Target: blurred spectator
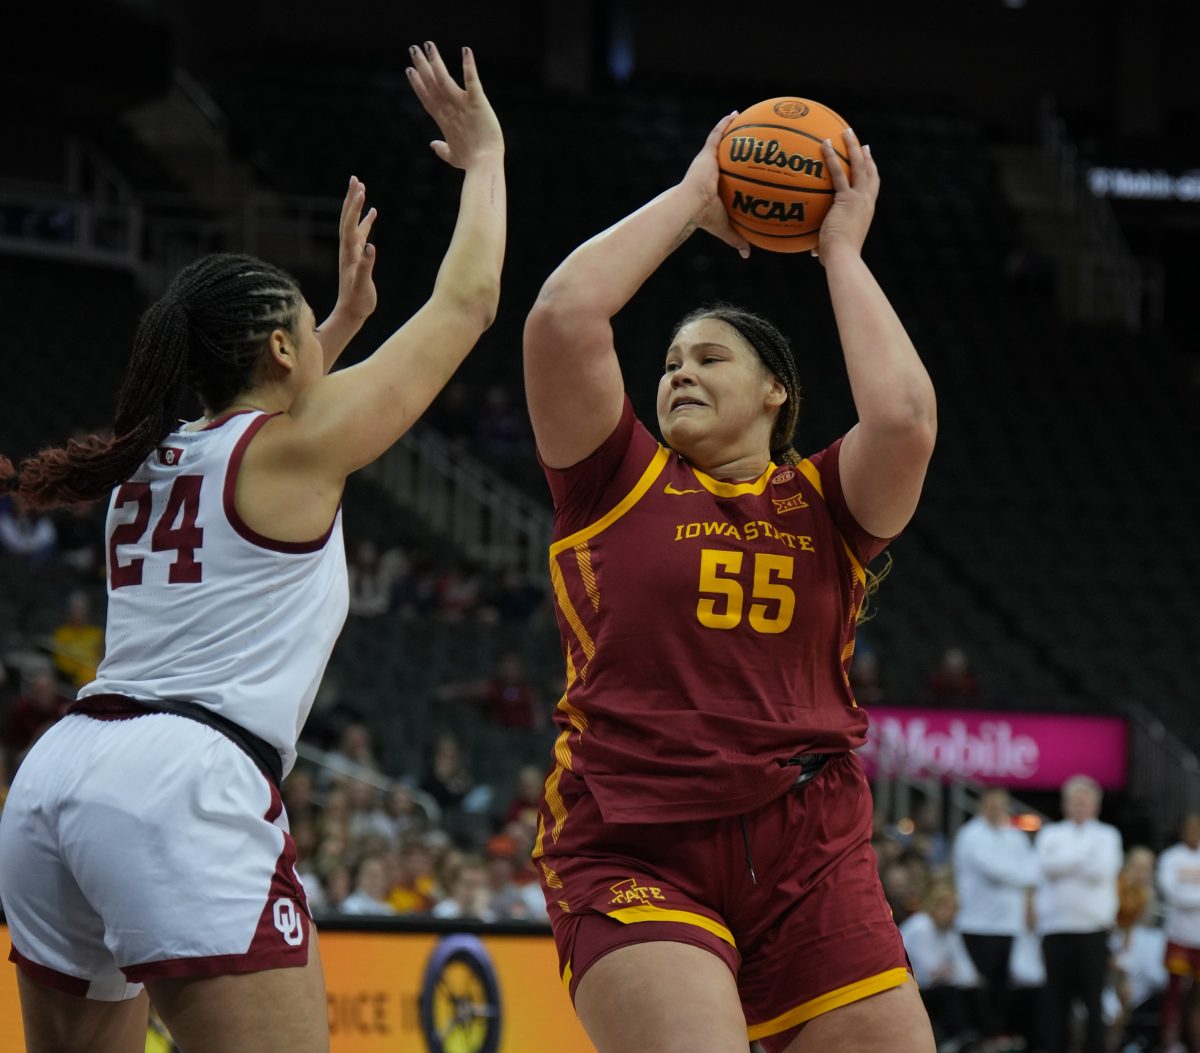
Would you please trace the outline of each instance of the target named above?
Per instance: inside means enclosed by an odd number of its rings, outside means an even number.
[[[931,888],[925,900],[924,909],[908,917],[900,926],[905,948],[932,1024],[939,1049],[949,1042],[963,1043],[970,1027],[969,991],[977,985],[978,977],[961,938],[954,925],[957,904],[953,887],[940,882]]]
[[[78,571],[83,577],[94,578],[102,575],[104,558],[100,540],[104,537],[103,522],[103,503],[97,502],[90,504],[70,506],[58,510],[54,515],[54,522],[57,539],[57,547],[60,561]]]
[[[452,445],[465,452],[469,449],[470,441],[478,415],[477,403],[466,384],[459,380],[453,380],[444,389],[424,416],[424,423],[439,431]]]
[[[350,779],[347,785],[347,792],[349,811],[348,833],[352,844],[357,844],[369,838],[379,838],[385,841],[392,840],[393,823],[383,808],[381,791],[371,784],[360,780]]]
[[[898,860],[886,865],[881,871],[880,877],[883,891],[897,925],[901,925],[919,909],[922,889],[914,880],[912,871],[906,862]]]
[[[505,812],[503,819],[505,825],[517,821],[536,829],[538,811],[543,787],[544,773],[539,767],[532,765],[525,765],[518,770],[514,795]]]
[[[934,799],[926,799],[916,808],[912,820],[912,829],[910,833],[900,836],[901,843],[911,852],[920,857],[930,870],[938,870],[950,860],[950,846],[943,830],[942,812],[939,804]]]
[[[342,901],[338,909],[344,914],[363,915],[394,915],[396,911],[387,900],[388,894],[385,863],[379,855],[368,855],[361,860],[358,867],[354,891]]]
[[[965,651],[958,647],[950,647],[943,654],[938,667],[931,675],[928,687],[930,702],[938,706],[972,705],[978,701],[979,689],[975,676],[970,667],[969,659]]]
[[[1118,876],[1118,906],[1116,926],[1110,938],[1111,967],[1109,984],[1104,995],[1105,1014],[1110,1020],[1109,1049],[1119,1049],[1124,1041],[1137,1042],[1141,1037],[1150,1038],[1138,1017],[1145,1018],[1168,982],[1164,960],[1167,943],[1162,930],[1153,926],[1155,857],[1152,851],[1144,847],[1133,847],[1126,853],[1125,862]]]
[[[499,462],[497,467],[502,471],[507,464],[526,457],[531,451],[532,444],[527,414],[514,407],[509,391],[501,385],[493,385],[485,392],[483,412],[477,416],[475,428],[475,444],[478,452],[485,460]]]
[[[517,877],[526,867],[526,860],[521,859],[517,840],[504,834],[497,834],[489,840],[486,850],[488,882],[491,894],[490,911],[497,920],[546,920],[547,914],[544,897],[539,884],[528,881],[520,882]]]
[[[306,818],[314,818],[315,809],[314,792],[314,777],[311,769],[299,764],[289,773],[282,786],[282,794],[289,820],[293,824]]]
[[[316,864],[317,842],[317,829],[315,821],[309,814],[303,812],[299,818],[289,817],[290,833],[295,846],[295,858],[294,869],[304,889],[310,910],[314,913],[326,911],[326,899]]]
[[[957,924],[966,948],[982,980],[979,990],[980,1022],[984,1038],[997,1041],[1007,1038],[1010,964],[1014,939],[1025,927],[1032,891],[1039,879],[1038,863],[1028,836],[1011,825],[1008,792],[1002,788],[992,786],[980,798],[980,813],[961,827],[954,841],[953,864],[960,905]]]
[[[490,678],[480,681],[467,681],[443,685],[436,690],[436,697],[442,701],[467,701],[480,705],[489,719],[499,726],[528,729],[540,729],[546,725],[546,716],[538,689],[527,677],[523,660],[517,652],[507,652],[499,658]]]
[[[428,769],[419,787],[431,796],[445,812],[458,809],[474,785],[474,781],[466,769],[459,743],[452,734],[440,734],[433,745]]]
[[[526,623],[542,608],[545,597],[544,590],[514,565],[503,570],[500,577],[489,590],[488,603],[495,611],[499,621],[511,623]]]
[[[865,650],[854,655],[849,674],[850,682],[856,701],[861,705],[879,704],[885,700],[885,693],[882,684],[878,656],[874,651]]]
[[[318,871],[324,893],[323,910],[328,913],[337,912],[350,895],[352,890],[350,870],[340,858],[327,857],[321,860]]]
[[[1185,1005],[1190,1042],[1186,1048],[1200,1047],[1200,990],[1196,982],[1200,975],[1200,815],[1191,814],[1184,819],[1181,831],[1181,841],[1164,851],[1158,862],[1157,879],[1166,907],[1164,930],[1166,939],[1165,968],[1170,975],[1162,1011],[1162,1040],[1165,1050],[1185,1049],[1181,1041]]]
[[[384,813],[388,822],[388,839],[398,844],[407,839],[410,835],[419,833],[425,829],[426,821],[424,812],[414,803],[411,792],[408,787],[401,783],[395,783],[387,793],[384,805]]]
[[[458,864],[450,878],[450,895],[434,906],[431,915],[438,918],[468,918],[490,921],[495,919],[490,906],[491,897],[486,866],[476,857],[466,857]]]
[[[362,540],[355,545],[348,561],[349,595],[349,614],[361,617],[371,617],[387,614],[391,607],[393,590],[397,579],[407,568],[407,562],[398,550],[391,550],[381,558],[375,543],[369,540]]]
[[[1041,874],[1036,899],[1036,910],[1046,968],[1046,1040],[1048,1053],[1066,1053],[1073,1005],[1077,999],[1084,1005],[1087,1021],[1081,1053],[1104,1053],[1107,1044],[1100,1001],[1108,969],[1108,936],[1117,916],[1117,875],[1123,863],[1121,835],[1115,828],[1098,820],[1102,795],[1099,785],[1088,776],[1076,775],[1064,784],[1062,794],[1064,821],[1043,826],[1036,837],[1035,848]]]
[[[448,621],[460,621],[468,618],[475,614],[479,606],[482,592],[482,581],[477,568],[473,564],[453,564],[437,578],[435,589],[436,613],[442,619]]]
[[[95,679],[97,667],[103,657],[104,647],[104,636],[103,629],[91,621],[90,603],[86,592],[78,590],[70,594],[67,601],[66,621],[54,630],[52,641],[55,663],[60,672],[75,684],[77,688],[82,687]]]
[[[380,768],[374,752],[371,733],[367,725],[360,720],[352,720],[343,729],[339,739],[338,747],[326,757],[326,766],[322,768],[318,777],[318,782],[322,789],[332,784],[336,777],[354,776],[356,769],[364,768],[372,772],[380,772]]]
[[[429,910],[438,897],[438,884],[435,874],[435,866],[433,854],[429,846],[419,838],[405,845],[401,850],[388,895],[388,903],[400,914],[423,913]]]
[[[30,669],[23,678],[21,693],[12,701],[5,718],[3,732],[3,745],[16,756],[30,747],[45,730],[63,716],[72,701],[61,693],[57,679],[51,669],[42,667]]]
[[[41,514],[36,515],[21,508],[9,497],[2,497],[0,501],[0,549],[15,555],[27,557],[35,561],[44,560],[53,554],[56,544],[56,530],[53,522],[47,515]]]

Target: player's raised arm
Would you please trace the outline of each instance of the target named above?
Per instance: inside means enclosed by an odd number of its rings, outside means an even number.
[[[290,410],[297,442],[304,445],[308,463],[332,480],[341,478],[376,458],[398,439],[427,407],[496,316],[506,232],[506,196],[503,164],[504,146],[500,125],[482,89],[471,50],[463,49],[464,87],[454,82],[434,44],[410,48],[409,80],[422,104],[438,124],[443,137],[430,145],[442,160],[465,173],[456,226],[429,300],[364,362],[331,375],[302,392]]]
[[[343,202],[339,222],[339,251],[338,264],[339,286],[338,299],[332,312],[317,330],[317,337],[322,347],[326,374],[332,369],[341,353],[376,307],[377,293],[373,279],[373,270],[376,258],[375,246],[368,241],[377,213],[373,207],[363,214],[366,192],[366,184],[352,175]]]
[[[717,144],[734,114],[720,120],[681,182],[577,249],[548,277],[526,322],[524,344],[526,395],[541,458],[552,468],[573,465],[593,452],[612,432],[620,417],[624,387],[613,343],[611,320],[662,262],[698,228],[708,230],[746,255],[749,246],[732,228],[717,196]]]
[[[852,167],[848,180],[828,139],[822,148],[836,191],[835,202],[820,228],[819,259],[824,266],[859,421],[842,443],[839,460],[840,479],[847,504],[858,523],[877,538],[898,535],[914,513],[936,438],[936,401],[932,383],[898,316],[862,258],[861,250],[872,218],[880,180],[876,162],[849,129],[844,136]]]

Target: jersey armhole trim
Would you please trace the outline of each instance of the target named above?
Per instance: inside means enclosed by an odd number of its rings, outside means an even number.
[[[667,448],[660,445],[654,456],[634,487],[612,509],[599,519],[566,537],[552,543],[549,550],[551,560],[564,550],[571,548],[605,530],[632,508],[647,492],[664,469],[671,453]]]
[[[279,413],[269,414],[264,413],[251,422],[236,443],[230,457],[225,476],[223,491],[223,505],[227,520],[238,535],[251,544],[268,550],[292,554],[305,554],[319,551],[325,546],[332,534],[337,521],[336,513],[324,535],[311,541],[293,542],[272,539],[255,531],[245,523],[236,508],[236,487],[243,459],[250,442],[262,427]]]
[[[855,577],[861,586],[866,587],[866,573],[864,567],[851,548],[835,522],[833,527],[842,543]],[[804,458],[797,466],[806,479],[813,487],[824,503],[825,497],[819,471],[809,458]]]

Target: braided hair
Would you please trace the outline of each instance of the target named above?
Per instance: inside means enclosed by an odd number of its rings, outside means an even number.
[[[17,472],[9,460],[0,456],[0,493],[14,493],[26,508],[41,509],[93,501],[130,476],[160,441],[176,427],[186,391],[193,389],[210,415],[222,411],[253,383],[264,360],[263,349],[272,330],[293,328],[303,298],[296,280],[285,272],[251,256],[214,253],[188,265],[174,278],[163,297],[150,306],[141,318],[118,398],[111,439],[93,435],[42,452],[23,461]]]
[[[784,387],[787,397],[778,412],[770,437],[770,454],[773,460],[798,466],[802,458],[792,445],[799,418],[802,392],[798,371],[790,342],[778,328],[764,317],[727,303],[719,302],[695,309],[683,317],[675,326],[671,337],[672,341],[685,326],[701,320],[711,318],[724,322],[737,331],[756,353],[766,367]],[[868,612],[869,602],[892,569],[892,557],[888,553],[885,563],[878,572],[865,568],[866,582],[863,601],[857,615],[858,624],[870,619],[874,612]]]

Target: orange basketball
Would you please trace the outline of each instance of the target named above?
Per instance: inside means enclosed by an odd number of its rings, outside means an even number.
[[[795,253],[816,247],[820,225],[833,201],[834,189],[820,146],[829,137],[847,175],[850,170],[843,133],[848,123],[831,109],[810,99],[783,97],[762,101],[741,112],[722,138],[719,148],[719,194],[734,227],[753,245],[774,252]]]

